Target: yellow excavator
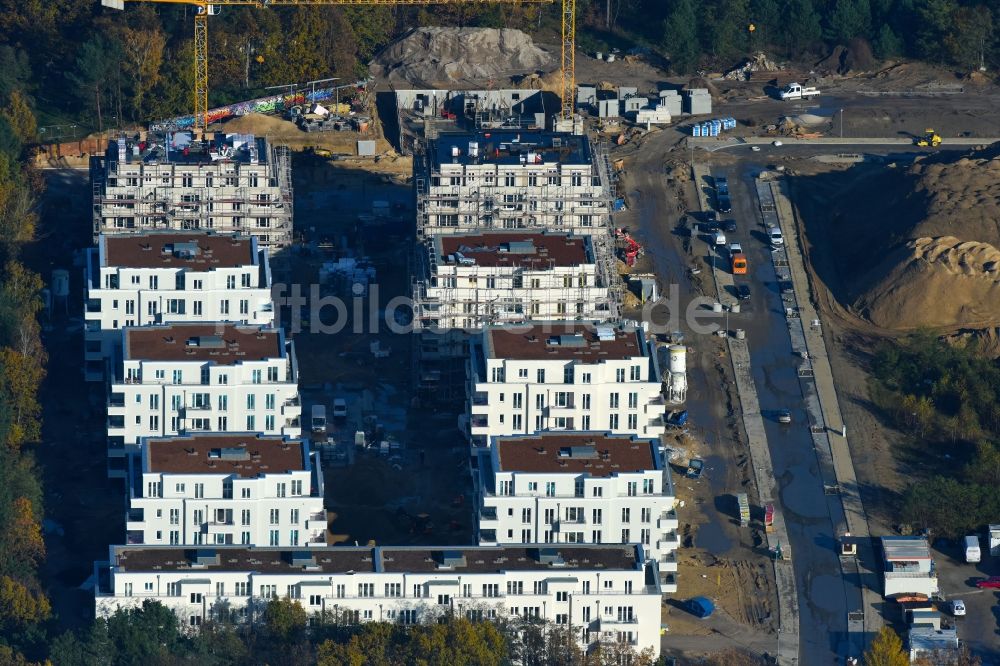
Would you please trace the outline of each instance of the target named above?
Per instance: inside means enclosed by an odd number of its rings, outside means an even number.
[[[916,139],[915,145],[919,147],[931,147],[938,148],[942,142],[942,138],[931,128],[925,130],[924,135]]]

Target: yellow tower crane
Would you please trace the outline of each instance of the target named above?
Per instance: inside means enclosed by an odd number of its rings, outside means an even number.
[[[196,7],[197,12],[194,18],[194,130],[203,130],[207,127],[208,111],[208,17],[217,14],[222,6],[253,6],[260,7],[306,5],[372,5],[497,4],[548,3],[554,0],[214,0],[207,2],[200,0],[100,0],[103,6],[123,10],[125,2],[147,2],[190,5]],[[561,78],[561,118],[572,119],[575,93],[575,0],[561,0],[562,5]]]

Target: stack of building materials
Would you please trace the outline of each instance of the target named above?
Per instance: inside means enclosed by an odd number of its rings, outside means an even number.
[[[711,95],[707,89],[701,88],[693,88],[684,91],[684,112],[693,115],[700,115],[712,113],[712,100]]]

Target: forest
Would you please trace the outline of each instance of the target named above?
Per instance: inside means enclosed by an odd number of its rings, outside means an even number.
[[[987,355],[979,353],[975,346],[953,347],[928,333],[913,336],[898,345],[886,343],[875,355],[872,400],[908,438],[902,459],[916,474],[902,497],[901,514],[904,521],[916,528],[929,528],[934,535],[954,539],[976,532],[1000,513],[1000,366]]]
[[[827,55],[834,45],[850,45],[855,51],[883,59],[906,57],[941,63],[964,74],[983,65],[991,69],[1000,59],[993,23],[1000,3],[950,0],[578,0],[578,45],[585,50],[638,47],[676,74],[727,69],[752,50],[810,65]],[[44,3],[0,0],[0,97],[22,89],[50,139],[172,116],[191,110],[193,6],[130,3],[124,12],[101,7],[96,0],[53,0]],[[531,33],[542,43],[557,44],[559,5],[442,5],[432,6],[361,6],[226,7],[209,21],[211,107],[260,95],[267,87],[337,76],[349,81],[364,75],[372,55],[416,26],[443,25],[519,28]]]

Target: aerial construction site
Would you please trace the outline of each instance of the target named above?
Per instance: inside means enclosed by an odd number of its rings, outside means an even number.
[[[177,633],[158,654],[165,663],[194,659],[215,636],[228,636],[244,655],[217,663],[383,663],[424,663],[430,646],[455,663],[638,664],[1000,663],[995,590],[1000,581],[1000,497],[996,497],[1000,341],[996,86],[981,69],[962,76],[927,63],[887,60],[895,41],[844,37],[845,43],[782,51],[750,21],[745,47],[684,55],[683,16],[667,9],[668,50],[648,48],[612,11],[561,1],[474,3],[494,27],[471,27],[471,4],[425,0],[272,0],[253,9],[294,12],[293,19],[240,13],[245,2],[187,2],[185,48],[152,49],[186,74],[140,87],[142,53],[158,43],[152,6],[102,0],[102,26],[120,22],[133,122],[110,75],[93,83],[97,127],[67,141],[49,126],[22,150],[23,172],[40,181],[37,229],[20,241],[28,268],[40,272],[37,348],[26,325],[4,350],[48,360],[38,394],[37,457],[45,477],[47,561],[25,593],[50,605],[66,635],[51,659],[143,621]],[[32,287],[19,266],[3,268],[13,294]],[[11,101],[0,127],[24,128],[24,113]],[[340,38],[365,59],[344,67]],[[50,660],[41,646],[21,642],[18,651]],[[309,53],[275,33],[295,29]],[[281,69],[282,55],[310,66]],[[125,663],[120,645],[106,663]]]

